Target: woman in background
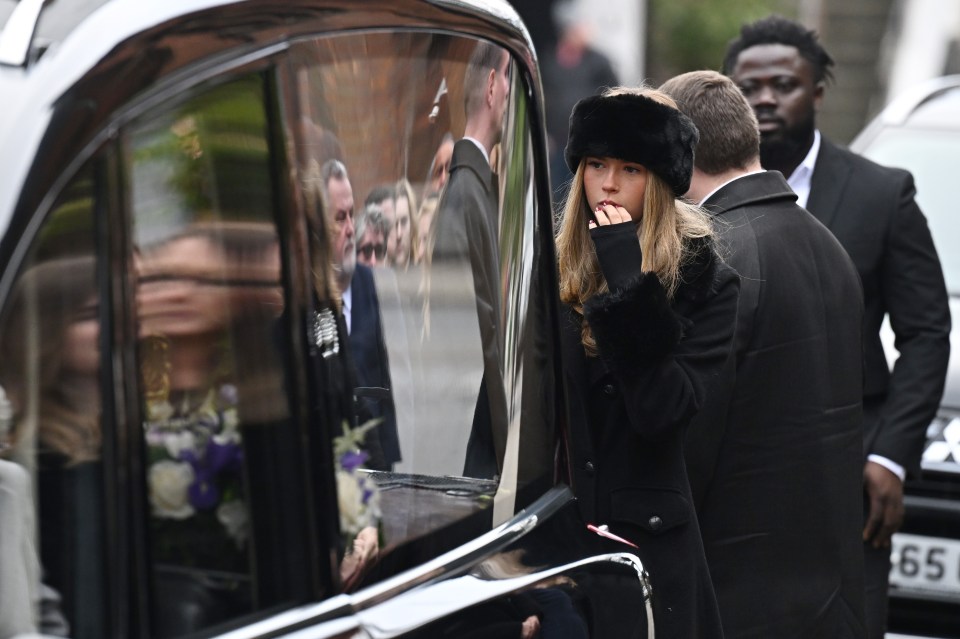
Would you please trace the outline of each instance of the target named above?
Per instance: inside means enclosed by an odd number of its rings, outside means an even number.
[[[414,190],[408,179],[402,178],[396,183],[395,225],[388,241],[396,245],[394,266],[399,270],[404,270],[413,262],[418,250],[418,230],[417,219],[418,209]]]

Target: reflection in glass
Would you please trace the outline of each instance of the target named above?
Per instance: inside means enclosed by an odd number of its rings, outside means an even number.
[[[134,274],[139,340],[138,346],[150,539],[156,602],[154,620],[156,634],[165,637],[192,631],[250,612],[281,594],[266,587],[271,572],[256,569],[283,540],[256,540],[257,521],[277,516],[269,466],[286,462],[276,459],[281,434],[268,432],[289,417],[275,324],[283,308],[278,237],[273,219],[273,192],[260,78],[254,77],[210,90],[171,111],[145,117],[133,127],[128,138],[135,243]]]
[[[296,96],[289,113],[301,183],[307,193],[317,193],[330,235],[348,332],[369,313],[377,313],[385,351],[363,347],[351,331],[350,344],[358,377],[356,426],[371,416],[389,416],[364,442],[374,461],[385,434],[396,433],[399,455],[388,472],[371,472],[381,491],[386,551],[486,510],[508,476],[511,496],[505,510],[512,514],[515,485],[552,472],[552,427],[543,415],[551,401],[550,379],[533,370],[539,381],[524,395],[527,362],[550,367],[549,357],[535,355],[536,326],[545,316],[528,319],[530,299],[539,294],[530,284],[537,261],[532,159],[525,90],[506,49],[474,39],[440,34],[395,32],[344,35],[305,42],[291,49],[286,91]],[[377,305],[357,305],[357,273],[372,272]],[[542,450],[527,449],[536,470],[519,472],[521,446],[542,446]],[[331,176],[330,166],[341,166],[348,180]],[[498,95],[492,105],[481,97],[488,87]],[[468,192],[484,188],[483,207]],[[371,376],[364,372],[381,365],[387,374]],[[469,450],[483,450],[476,465]],[[532,430],[524,436],[521,414]],[[349,199],[340,193],[349,181]],[[392,216],[393,225],[377,223]],[[381,242],[386,256],[379,260]]]
[[[0,637],[36,632],[84,637],[103,636],[103,601],[102,504],[100,360],[100,317],[93,240],[92,178],[89,171],[81,171],[62,195],[35,242],[0,316],[0,386],[8,433],[0,433],[0,516],[6,540],[19,537],[20,542],[1,546],[15,554],[0,557]]]

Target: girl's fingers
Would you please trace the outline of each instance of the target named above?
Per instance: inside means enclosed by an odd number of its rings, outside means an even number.
[[[627,222],[632,220],[630,214],[623,207],[606,204],[607,205],[597,206],[594,211],[597,220],[597,224],[602,225],[617,224]]]
[[[596,220],[598,225],[607,225],[611,223],[606,208],[602,206],[597,206],[594,211]]]

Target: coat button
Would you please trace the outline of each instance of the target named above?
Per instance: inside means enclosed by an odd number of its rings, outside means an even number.
[[[595,470],[595,466],[592,461],[587,461],[584,465],[584,470],[589,474],[593,474]]]
[[[662,526],[663,522],[661,518],[657,515],[653,515],[648,519],[648,524],[651,530],[655,531],[659,530]]]
[[[612,396],[616,394],[616,387],[612,384],[608,384],[603,387],[603,391],[606,395],[611,396]]]

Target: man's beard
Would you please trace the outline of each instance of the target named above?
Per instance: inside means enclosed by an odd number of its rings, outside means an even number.
[[[769,134],[761,134],[760,150],[761,164],[765,169],[777,170],[783,172],[788,177],[787,170],[791,171],[802,162],[807,153],[812,142],[815,125],[814,115],[812,112],[809,118],[789,128],[785,128]]]
[[[348,251],[338,263],[334,263],[333,268],[335,278],[342,293],[349,287],[352,277],[356,269],[356,257],[355,252],[351,255]]]

